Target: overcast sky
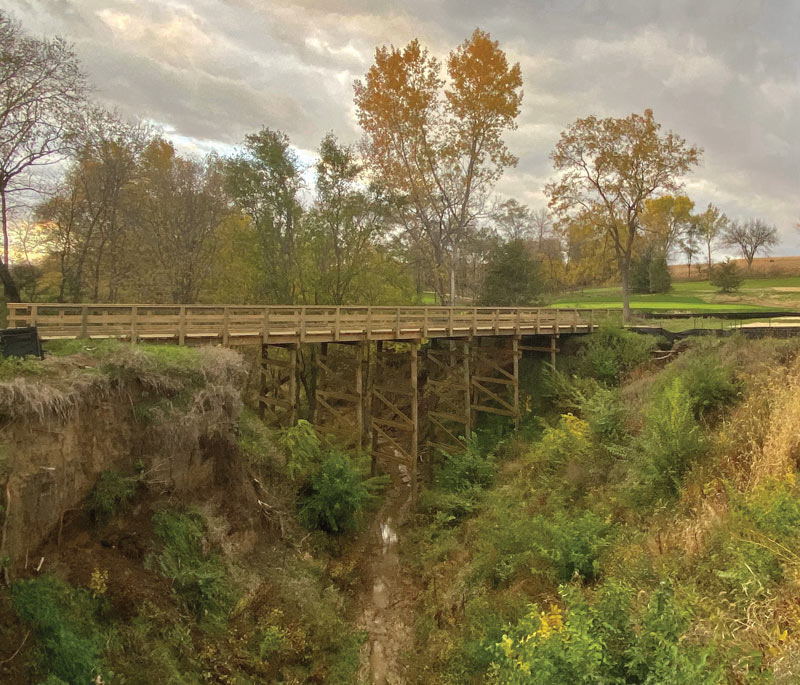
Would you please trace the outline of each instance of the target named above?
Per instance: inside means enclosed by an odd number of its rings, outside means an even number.
[[[385,0],[191,0],[4,0],[4,5],[33,34],[60,34],[74,43],[101,100],[125,114],[154,120],[183,151],[229,150],[248,133],[264,126],[285,131],[307,159],[328,130],[352,142],[360,136],[354,115],[352,83],[370,67],[376,45],[403,45],[416,36],[441,58],[478,27],[488,31],[522,68],[525,94],[518,128],[507,140],[520,162],[502,181],[497,190],[535,207],[545,205],[542,189],[552,171],[548,156],[561,130],[583,115],[622,116],[652,108],[658,121],[704,149],[703,163],[686,181],[686,190],[701,209],[712,201],[733,218],[759,216],[778,226],[784,242],[773,254],[800,254],[800,233],[793,227],[800,218],[800,0],[416,0],[404,3]]]

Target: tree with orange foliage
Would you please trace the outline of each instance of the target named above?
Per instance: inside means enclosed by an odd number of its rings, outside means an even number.
[[[633,114],[626,118],[599,119],[593,116],[578,120],[563,133],[551,156],[559,178],[547,186],[551,209],[565,221],[573,220],[578,216],[590,214],[601,230],[611,239],[622,284],[623,316],[626,321],[630,319],[629,284],[631,257],[635,240],[641,231],[640,218],[647,200],[663,193],[677,192],[681,187],[680,178],[699,162],[702,149],[688,145],[684,139],[672,132],[659,134],[661,126],[654,119],[652,110],[646,109],[643,115]]]
[[[486,198],[506,168],[518,162],[503,142],[503,133],[514,128],[520,110],[522,77],[519,64],[509,65],[505,54],[486,32],[476,29],[471,37],[450,53],[446,63],[447,79],[441,77],[441,64],[415,39],[402,49],[381,47],[376,50],[375,63],[354,86],[358,120],[366,135],[363,151],[373,174],[396,197],[397,219],[417,252],[423,255],[433,275],[433,286],[441,302],[446,301],[448,271],[450,276],[450,302],[455,298],[454,270],[458,248],[483,213]]]

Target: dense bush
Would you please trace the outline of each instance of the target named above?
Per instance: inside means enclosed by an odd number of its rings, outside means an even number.
[[[721,359],[718,350],[701,344],[697,350],[691,350],[664,373],[662,382],[656,388],[662,390],[677,378],[680,379],[681,384],[687,395],[693,412],[698,418],[711,410],[732,404],[741,391],[741,385],[737,379],[733,368]]]
[[[85,590],[72,587],[67,583],[51,575],[44,575],[37,578],[17,581],[12,587],[13,606],[18,615],[30,624],[37,640],[37,663],[43,673],[50,674],[51,682],[56,678],[71,685],[84,685],[103,675],[101,655],[106,641],[96,617],[99,603]]]
[[[743,278],[736,265],[729,257],[726,261],[712,267],[710,277],[710,284],[718,288],[723,293],[729,293],[738,290],[743,282]]]
[[[454,492],[462,492],[471,490],[476,487],[483,488],[490,486],[494,476],[494,460],[492,455],[481,450],[477,439],[473,438],[468,443],[464,453],[449,454],[443,451],[441,464],[436,475],[437,486],[443,489]]]
[[[321,466],[324,456],[321,442],[312,424],[307,421],[300,419],[297,424],[286,429],[279,438],[279,445],[285,453],[287,458],[287,469],[291,479],[302,482],[311,476]]]
[[[705,447],[704,435],[693,413],[692,398],[683,386],[681,379],[676,378],[664,391],[647,413],[644,429],[633,447],[633,465],[638,472],[639,486],[637,493],[643,505],[674,498],[677,494],[686,472],[703,452]]]
[[[609,442],[618,444],[626,435],[626,424],[628,412],[617,389],[599,388],[596,392],[583,402],[580,408],[580,412],[587,422],[594,437],[602,445]]]
[[[326,456],[320,467],[310,478],[302,499],[299,515],[301,522],[309,528],[322,530],[334,534],[350,532],[356,528],[359,513],[371,497],[369,485],[362,478],[360,470],[349,456],[341,452],[333,451]]]
[[[687,611],[676,601],[670,588],[664,585],[654,592],[644,609],[636,609],[633,589],[610,583],[598,590],[593,602],[588,601],[578,588],[566,586],[561,591],[565,609],[553,604],[545,611],[536,606],[495,645],[490,681],[499,685],[573,685],[577,683],[638,683],[682,685],[708,685],[720,683],[720,669],[708,663],[711,649],[690,644],[683,639],[689,624]]]
[[[656,337],[643,335],[612,327],[602,327],[590,336],[577,355],[578,370],[585,375],[593,377],[607,384],[618,384],[622,374],[649,360],[657,342]]]
[[[200,515],[194,511],[181,512],[163,509],[153,515],[153,530],[164,546],[155,559],[162,573],[172,580],[174,590],[180,602],[198,618],[208,618],[213,622],[223,622],[225,617],[233,602],[233,594],[222,559],[208,550],[204,524]]]
[[[601,554],[609,545],[615,528],[607,521],[588,509],[578,514],[570,514],[562,511],[534,517],[533,524],[538,532],[535,537],[532,547],[545,565],[538,564],[533,570],[552,575],[556,583],[566,583],[573,579],[576,575],[588,582],[596,580],[599,572],[598,562]]]

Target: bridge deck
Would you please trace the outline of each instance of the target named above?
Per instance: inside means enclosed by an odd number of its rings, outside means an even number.
[[[9,303],[9,326],[37,326],[43,340],[84,338],[166,341],[179,343],[266,344],[361,341],[366,340],[411,340],[430,338],[572,334],[589,332],[601,320],[610,316],[609,311],[539,308],[395,307],[305,307],[234,305],[203,305],[101,304],[76,305],[41,303]]]

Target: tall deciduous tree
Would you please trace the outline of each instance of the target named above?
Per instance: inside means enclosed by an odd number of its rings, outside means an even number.
[[[288,137],[283,133],[264,128],[260,132],[246,136],[243,149],[227,163],[227,190],[240,209],[248,216],[256,228],[262,260],[262,282],[258,298],[274,303],[292,304],[302,300],[302,288],[298,274],[297,249],[297,234],[302,211],[298,196],[303,184],[301,165],[290,145]]]
[[[725,245],[739,248],[748,265],[748,269],[752,269],[752,263],[757,253],[761,251],[766,253],[773,246],[779,243],[777,228],[769,225],[761,219],[751,219],[743,222],[730,221],[722,236]]]
[[[224,188],[223,162],[214,154],[201,161],[183,158],[176,154],[172,145],[158,138],[150,144],[143,157],[141,177],[141,200],[140,225],[144,233],[141,237],[142,256],[147,263],[137,271],[151,280],[148,288],[142,283],[140,290],[152,293],[149,299],[179,303],[194,303],[211,270],[216,250],[216,232],[229,210]]]
[[[714,204],[709,203],[705,211],[695,217],[695,221],[698,234],[705,245],[707,260],[707,275],[710,278],[713,263],[712,258],[712,252],[715,245],[725,232],[729,223],[727,216],[723,213]]]
[[[692,211],[695,203],[688,197],[684,195],[674,196],[672,194],[645,200],[644,209],[640,220],[643,230],[658,250],[668,257],[675,248],[680,246],[681,241],[690,230],[692,226]]]
[[[321,142],[316,169],[316,196],[314,204],[305,219],[312,249],[312,271],[310,280],[314,285],[314,303],[342,305],[350,301],[356,292],[363,296],[369,287],[368,279],[360,279],[365,273],[366,259],[376,243],[387,231],[387,206],[377,186],[365,186],[362,167],[352,147],[340,145],[333,134],[328,134]]]
[[[641,231],[641,217],[645,201],[661,194],[680,190],[680,178],[698,163],[701,152],[699,148],[687,145],[685,140],[671,131],[663,135],[649,108],[643,115],[633,114],[629,117],[599,119],[594,116],[578,120],[564,132],[551,156],[559,178],[547,186],[551,208],[564,220],[589,212],[599,221],[600,229],[611,238],[622,283],[623,315],[625,320],[630,320],[629,285],[630,264],[634,244]]]
[[[428,258],[434,287],[441,301],[445,301],[447,271],[450,275],[450,300],[454,297],[455,253],[483,211],[486,197],[505,169],[517,162],[503,141],[503,133],[514,128],[520,108],[522,79],[519,64],[509,65],[506,55],[488,33],[476,29],[472,36],[450,54],[447,60],[447,82],[441,76],[441,64],[415,39],[403,49],[382,47],[377,49],[374,63],[363,79],[355,82],[355,101],[359,122],[366,134],[365,149],[367,159],[375,175],[399,198],[397,218],[415,242],[425,239],[428,248],[416,252]]]
[[[494,214],[494,222],[501,237],[507,241],[531,239],[535,231],[533,215],[529,207],[512,198],[500,204]]]
[[[62,38],[36,39],[25,35],[20,26],[0,10],[0,214],[2,222],[3,246],[0,276],[9,300],[19,301],[19,292],[9,271],[9,240],[8,227],[11,195],[38,190],[38,183],[35,168],[60,161],[69,152],[79,113],[85,102],[86,90],[85,79],[76,56],[69,45]]]

